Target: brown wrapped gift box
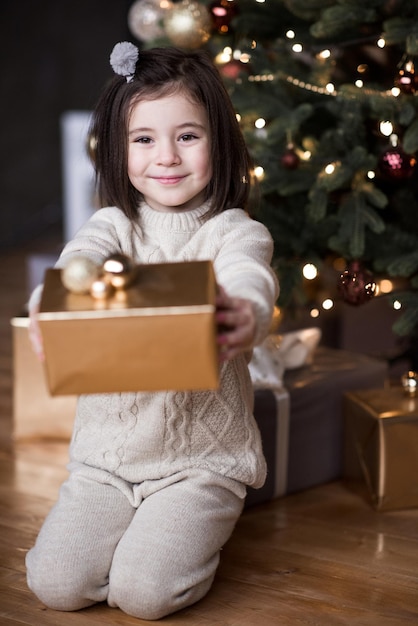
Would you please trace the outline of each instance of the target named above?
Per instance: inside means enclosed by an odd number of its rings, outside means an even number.
[[[16,317],[11,320],[13,339],[13,435],[16,440],[31,439],[62,439],[66,440],[70,438],[76,409],[76,396],[63,396],[51,397],[48,390],[42,365],[33,351],[29,339],[28,330],[29,318],[23,317]]]
[[[47,270],[39,314],[39,323],[43,338],[47,379],[51,395],[138,391],[212,389],[217,387],[219,370],[216,337],[215,306],[216,286],[212,263],[208,260],[138,266],[135,278],[129,288],[105,300],[96,300],[89,295],[78,295],[68,292],[62,284],[60,270]]]
[[[407,397],[401,387],[391,387],[383,389],[372,389],[346,394],[344,400],[345,434],[345,447],[344,474],[347,479],[363,478],[366,482],[374,508],[381,511],[413,507],[418,506],[418,400]]]

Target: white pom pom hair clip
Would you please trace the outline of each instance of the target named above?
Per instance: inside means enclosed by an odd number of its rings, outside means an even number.
[[[110,65],[116,74],[126,77],[126,82],[131,82],[134,76],[139,54],[138,48],[133,44],[129,42],[120,42],[115,45],[110,56]]]

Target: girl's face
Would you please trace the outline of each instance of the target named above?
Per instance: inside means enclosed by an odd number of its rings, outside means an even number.
[[[204,200],[206,188],[212,177],[212,170],[210,156],[210,145],[209,126],[206,112],[202,106],[192,102],[185,94],[181,92],[151,100],[142,100],[135,104],[131,113],[128,129],[128,175],[132,184],[143,196],[147,204],[155,210],[164,212],[185,211],[191,210],[201,205]]]

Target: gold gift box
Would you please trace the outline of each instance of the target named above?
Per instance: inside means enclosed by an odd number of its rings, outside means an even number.
[[[345,438],[344,475],[346,479],[364,479],[367,485],[372,504],[376,510],[382,511],[414,507],[418,506],[418,475],[417,470],[418,448],[418,400],[407,397],[402,387],[384,388],[345,393],[344,400]]]
[[[98,300],[89,295],[80,295],[68,292],[62,284],[60,270],[50,269],[46,273],[39,315],[39,322],[44,344],[46,377],[51,395],[140,391],[214,389],[218,387],[219,371],[215,313],[216,283],[212,264],[209,260],[137,266],[133,280],[128,287],[103,300]]]

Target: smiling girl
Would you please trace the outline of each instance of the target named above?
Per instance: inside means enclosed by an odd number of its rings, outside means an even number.
[[[220,550],[230,536],[243,508],[247,485],[261,487],[267,474],[259,433],[253,415],[253,393],[247,365],[253,347],[266,337],[278,291],[277,280],[270,266],[274,244],[266,228],[248,215],[250,161],[233,108],[218,72],[204,53],[162,48],[139,52],[131,43],[116,44],[110,62],[117,75],[105,89],[93,115],[92,132],[97,141],[95,164],[102,209],[98,210],[65,247],[58,262],[60,269],[80,253],[99,264],[112,253],[128,254],[138,264],[199,260],[212,260],[219,287],[217,316],[221,359],[220,386],[217,391],[195,391],[83,395],[79,398],[70,452],[69,476],[27,557],[28,585],[49,608],[71,612],[101,601],[142,619],[157,619],[200,600],[211,587],[219,561]],[[31,334],[35,350],[43,356],[36,318],[41,285],[30,300]]]

